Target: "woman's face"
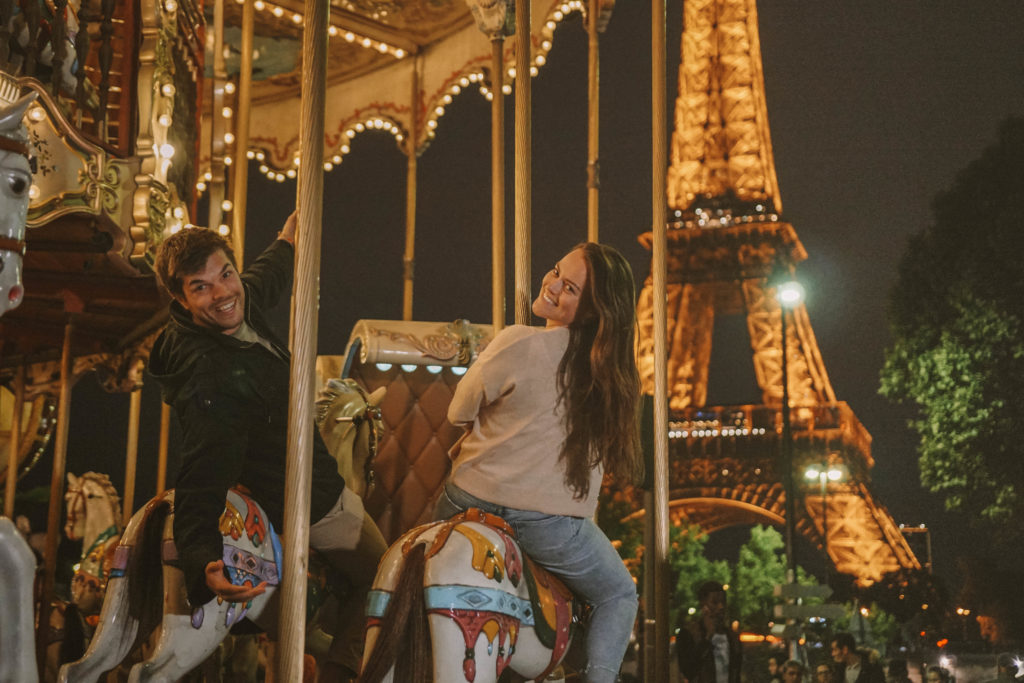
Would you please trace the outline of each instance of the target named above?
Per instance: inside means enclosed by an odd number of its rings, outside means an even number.
[[[587,268],[582,249],[575,249],[566,255],[544,276],[539,294],[532,305],[533,313],[547,321],[547,327],[568,326],[574,321],[581,295],[587,279]]]

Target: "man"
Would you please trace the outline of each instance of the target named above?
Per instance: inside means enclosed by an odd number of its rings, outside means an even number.
[[[836,683],[884,683],[884,676],[881,666],[876,663],[871,662],[868,656],[857,649],[856,642],[852,635],[846,632],[837,632],[831,646],[831,653],[836,665]]]
[[[783,683],[803,683],[804,676],[806,671],[804,664],[800,661],[791,659],[785,662],[782,668]]]
[[[742,661],[742,655],[738,635],[726,626],[726,594],[723,585],[713,580],[700,585],[697,595],[700,615],[697,620],[683,625],[679,630],[676,643],[679,670],[690,683],[739,683]]]
[[[1018,668],[1018,662],[1014,656],[1009,653],[1002,653],[997,656],[997,674],[995,678],[990,680],[988,683],[1013,683],[1016,679]]]
[[[224,573],[222,536],[217,527],[229,487],[242,484],[264,508],[273,526],[282,529],[283,517],[290,367],[289,351],[268,326],[263,312],[289,291],[293,267],[296,215],[291,214],[277,238],[240,276],[229,243],[213,231],[199,228],[185,229],[167,238],[159,248],[155,266],[159,278],[172,297],[170,322],[156,341],[149,368],[161,385],[165,402],[173,406],[182,428],[182,460],[176,483],[174,535],[190,603],[196,608],[216,596],[242,603],[263,592],[266,584],[234,586]],[[336,636],[329,655],[334,675],[344,680],[360,670],[365,595],[386,545],[378,529],[365,513],[360,498],[347,488],[315,426],[310,499],[310,545],[351,582],[354,590],[340,610]]]
[[[819,663],[815,670],[815,683],[835,683],[835,680],[833,667],[826,663]]]

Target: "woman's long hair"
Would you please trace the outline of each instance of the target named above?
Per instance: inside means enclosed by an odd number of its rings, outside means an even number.
[[[640,383],[634,355],[635,311],[635,286],[630,266],[622,254],[612,247],[595,243],[584,243],[575,247],[583,251],[587,269],[587,278],[583,287],[574,321],[569,327],[570,336],[567,349],[559,365],[557,380],[560,402],[564,405],[567,435],[559,458],[565,463],[565,484],[574,491],[575,499],[585,499],[589,493],[591,472],[599,463],[605,472],[626,481],[638,481],[643,469],[639,440],[639,399]]]

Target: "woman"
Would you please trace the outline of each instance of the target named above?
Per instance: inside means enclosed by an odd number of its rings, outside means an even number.
[[[557,575],[592,608],[586,641],[587,683],[602,683],[616,680],[638,607],[635,584],[609,540],[592,521],[604,472],[635,480],[642,467],[638,437],[639,380],[634,358],[635,292],[631,269],[622,255],[611,247],[588,242],[571,250],[545,276],[532,312],[547,321],[545,329],[515,325],[500,331],[461,380],[447,412],[451,423],[466,426],[468,431],[453,450],[452,472],[434,512],[439,520],[473,506],[503,517],[515,530],[522,548],[539,564]]]

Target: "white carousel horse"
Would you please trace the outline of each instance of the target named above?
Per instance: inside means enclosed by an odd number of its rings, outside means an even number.
[[[35,93],[21,98],[13,105],[0,108],[0,315],[20,305],[24,292],[21,280],[22,260],[25,249],[24,239],[32,175],[29,159],[29,139],[22,122],[25,111],[35,98]]]
[[[55,53],[53,35],[56,22],[54,12],[57,3],[48,0],[23,0],[14,3],[14,11],[7,25],[11,35],[11,51],[8,68],[10,72],[17,73],[24,68],[27,55],[31,48],[30,44],[31,38],[25,9],[29,2],[35,3],[39,24],[36,38],[37,56],[37,63],[45,66],[52,70]],[[76,50],[77,37],[80,30],[79,18],[80,0],[70,0],[60,9],[63,28],[64,57],[61,66],[60,86],[63,93],[73,97],[76,90],[78,65]],[[38,72],[26,74],[42,80]]]
[[[0,613],[0,683],[34,683],[38,680],[35,653],[34,611],[32,591],[36,565],[34,555],[13,522],[5,517],[0,517],[0,577],[0,604],[4,605]]]
[[[224,538],[224,564],[230,580],[237,585],[268,583],[265,593],[246,603],[229,603],[216,598],[193,610],[187,605],[182,572],[173,565],[177,555],[173,540],[173,490],[153,499],[132,517],[116,550],[99,624],[84,658],[60,668],[59,682],[91,682],[118,664],[160,624],[161,628],[156,646],[147,659],[132,667],[128,681],[176,681],[204,661],[243,617],[268,631],[276,620],[276,601],[272,600],[279,582],[281,562],[280,540],[261,507],[243,491],[231,489],[219,525]],[[358,492],[367,490],[366,474],[375,451],[380,420],[377,406],[384,395],[382,389],[368,396],[351,380],[331,380],[328,390],[318,403],[318,420],[327,445],[347,475],[346,484]],[[152,589],[158,578],[162,577],[162,590]]]
[[[391,682],[412,683],[444,682],[494,683],[506,668],[530,680],[541,680],[557,667],[568,650],[573,634],[574,598],[561,581],[538,566],[520,551],[511,528],[500,518],[473,507],[451,519],[413,528],[392,545],[382,561],[367,603],[368,626],[361,683]]]

